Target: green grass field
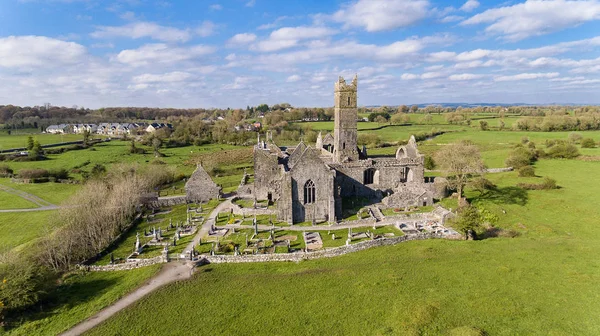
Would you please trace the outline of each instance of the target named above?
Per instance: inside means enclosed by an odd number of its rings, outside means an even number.
[[[23,212],[5,213],[0,213],[0,237],[0,253],[26,243],[30,242],[35,239],[43,236],[52,231],[48,226],[48,222],[49,218],[57,213],[55,210],[50,210],[46,211]]]
[[[160,268],[160,264],[128,271],[104,272],[97,272],[85,274],[75,274],[67,277],[59,287],[46,301],[44,305],[44,312],[31,312],[19,327],[8,330],[8,335],[56,335],[63,332],[102,309],[133,290],[155,274]]]
[[[479,241],[420,241],[379,248],[336,258],[291,264],[283,263],[220,265],[204,265],[191,281],[170,285],[152,294],[92,331],[91,335],[111,334],[120,331],[151,334],[182,334],[193,329],[216,334],[235,333],[292,335],[302,330],[309,334],[356,335],[407,334],[465,334],[479,330],[492,335],[569,335],[580,334],[591,335],[600,333],[600,298],[596,286],[600,279],[599,243],[600,231],[595,219],[600,217],[597,201],[600,185],[591,182],[600,167],[600,162],[587,162],[580,160],[543,160],[536,163],[536,175],[555,178],[561,188],[556,190],[526,191],[514,186],[519,182],[542,178],[520,179],[515,172],[487,175],[498,186],[498,190],[483,195],[469,190],[466,196],[499,216],[498,227],[518,231],[521,236],[514,238],[492,238]],[[568,133],[483,132],[472,129],[460,137],[460,133],[444,135],[431,141],[430,149],[463,138],[470,138],[482,148],[486,161],[503,165],[510,143],[519,142],[524,135],[541,144],[546,138],[567,138]],[[185,308],[198,313],[178,316],[177,324],[151,322]],[[344,244],[324,236],[324,243],[330,246]],[[240,309],[222,310],[222,302],[229,302]],[[586,150],[586,155],[599,155],[600,149]],[[285,307],[286,314],[280,309],[264,309],[264,307]],[[584,135],[598,138],[600,131]]]
[[[81,187],[76,184],[54,183],[37,183],[33,184],[21,183],[13,183],[7,178],[0,178],[0,184],[7,186],[11,188],[23,191],[36,196],[50,203],[58,205],[74,194]],[[0,209],[3,209],[2,202],[0,202]]]
[[[29,201],[21,197],[5,191],[0,190],[0,209],[18,209],[35,208],[39,207],[34,203]]]
[[[4,150],[9,149],[26,147],[28,137],[31,136],[36,140],[42,145],[52,144],[57,143],[75,141],[79,141],[83,140],[83,136],[80,134],[44,134],[40,133],[22,134],[15,134],[14,131],[11,135],[7,135],[5,131],[0,134],[0,150]]]
[[[598,161],[542,159],[535,164],[537,178],[518,178],[516,172],[486,175],[499,187],[482,195],[467,189],[466,197],[499,216],[498,227],[520,233],[517,238],[491,238],[479,241],[456,241],[434,240],[409,242],[393,246],[376,248],[335,258],[296,263],[232,264],[208,265],[201,267],[190,281],[171,284],[149,295],[91,331],[89,335],[134,334],[188,335],[191,329],[203,334],[225,334],[438,335],[481,335],[478,331],[493,335],[600,335],[600,296],[597,289],[600,278],[599,244],[600,232],[596,218],[600,218],[600,209],[597,205],[600,184],[595,182],[600,166]],[[97,300],[107,303],[142,281],[137,274],[95,273],[77,278],[59,294],[65,298],[74,297],[68,309],[56,309],[47,321],[39,314],[12,333],[17,334],[55,334],[101,307]],[[474,121],[473,126],[443,126],[454,131],[419,144],[422,153],[431,154],[446,144],[467,138],[479,146],[488,167],[502,167],[511,146],[526,136],[543,149],[545,139],[567,139],[569,132],[542,133],[502,131],[480,131]],[[101,162],[133,161],[147,163],[121,153],[127,148],[115,142],[96,152],[106,151],[106,158],[91,152],[90,157]],[[380,132],[390,141],[397,141],[421,130],[428,131],[431,125],[395,126],[367,132]],[[36,237],[13,238],[23,233],[13,223],[24,218],[4,217],[0,214],[0,231],[12,233],[3,239],[14,246]],[[560,189],[529,191],[516,187],[519,182],[541,181],[543,175],[556,179]],[[184,164],[194,147],[172,149],[172,156],[163,159],[189,173],[194,168]],[[320,235],[326,248],[345,245],[347,230],[336,230],[336,240],[325,234]],[[297,237],[291,248],[304,248],[301,231],[277,231],[276,236],[291,235]],[[114,277],[112,285],[103,291],[100,280],[95,288],[95,277]],[[396,147],[369,149],[371,154],[394,154]],[[132,235],[124,240],[122,251],[132,250]],[[585,155],[600,156],[600,148],[582,150]],[[585,136],[600,140],[600,132],[578,132]],[[456,209],[456,200],[447,199],[441,203]],[[55,160],[80,162],[65,154]],[[397,231],[382,227],[381,233]],[[233,174],[221,178],[235,180]],[[86,295],[85,299],[77,302],[79,295]],[[210,243],[200,247],[210,250]],[[217,144],[206,151],[216,150]]]

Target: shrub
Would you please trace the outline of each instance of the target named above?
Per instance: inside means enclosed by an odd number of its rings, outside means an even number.
[[[49,172],[47,170],[37,168],[39,169],[23,169],[19,170],[19,174],[18,172],[19,177],[27,179],[33,179],[45,177],[49,176]]]
[[[544,190],[557,189],[558,187],[555,180],[547,177],[545,177],[543,182],[540,184],[524,183],[520,183],[516,185],[519,187],[528,190]]]
[[[581,142],[581,147],[584,148],[595,148],[596,144],[594,140],[591,138],[584,138]]]
[[[574,145],[565,141],[560,141],[555,145],[548,149],[546,153],[548,157],[555,158],[574,158],[580,155],[578,148]]]
[[[514,149],[509,155],[505,162],[507,166],[512,167],[518,169],[522,167],[527,166],[534,162],[537,158],[535,153],[530,150],[519,145],[519,146]]]
[[[436,165],[434,160],[433,157],[429,156],[426,156],[424,160],[424,168],[430,170],[431,170],[435,169]]]
[[[528,166],[521,167],[518,171],[518,175],[521,177],[534,177],[535,175],[535,170],[533,166],[528,165]]]
[[[9,177],[13,174],[13,170],[7,165],[0,165],[0,177]]]
[[[578,143],[582,140],[583,136],[579,133],[571,132],[568,137],[569,141],[573,143]]]
[[[479,122],[480,128],[483,132],[484,131],[488,130],[488,123],[487,121],[482,120],[480,121]]]
[[[58,168],[60,169],[54,169],[49,171],[48,174],[51,178],[52,177],[57,180],[64,179],[68,179],[69,177],[69,173],[66,169],[62,168]]]

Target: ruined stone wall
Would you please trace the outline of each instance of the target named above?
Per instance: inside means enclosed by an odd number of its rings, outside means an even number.
[[[280,171],[281,169],[278,164],[278,159],[277,155],[272,154],[268,151],[261,149],[255,147],[254,152],[254,189],[255,197],[259,200],[267,200],[270,192],[273,201],[280,197],[280,185],[281,176]]]
[[[188,200],[192,202],[206,202],[212,199],[218,199],[220,195],[221,191],[220,187],[214,183],[211,178],[201,165],[198,165],[196,169],[192,175],[188,180],[185,185],[186,195]]]
[[[291,187],[288,193],[279,199],[288,198],[281,204],[280,211],[289,210],[288,206],[291,206],[292,220],[295,223],[302,222],[314,219],[317,221],[335,221],[335,205],[333,201],[334,193],[334,182],[335,172],[329,169],[321,160],[317,150],[309,148],[298,160],[294,167],[288,172],[290,179]],[[304,186],[310,179],[315,185],[315,189],[316,202],[309,204],[306,203],[304,197]],[[289,217],[289,214],[282,214],[281,217]]]
[[[87,271],[114,271],[129,270],[161,263],[168,262],[163,256],[158,256],[153,258],[144,259],[111,265],[95,266],[97,265],[81,265],[77,267]]]

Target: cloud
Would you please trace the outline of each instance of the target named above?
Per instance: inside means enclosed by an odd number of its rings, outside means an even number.
[[[258,30],[263,30],[272,29],[280,25],[282,21],[283,21],[289,18],[288,16],[281,16],[277,18],[271,23],[265,24],[263,24],[257,27]]]
[[[336,12],[332,16],[332,20],[344,23],[346,28],[353,27],[360,27],[369,32],[373,32],[389,30],[397,28],[410,26],[421,20],[427,16],[429,7],[429,1],[425,0],[359,0]]]
[[[287,27],[281,28],[272,32],[271,33],[268,39],[261,41],[254,46],[254,49],[265,52],[275,51],[285,49],[296,46],[301,40],[312,39],[316,39],[330,36],[336,34],[337,32],[329,28],[323,27],[316,27],[301,26],[297,27]]]
[[[208,7],[212,10],[219,11],[217,10],[222,10],[223,8],[223,6],[219,4],[213,4]]]
[[[136,22],[121,26],[101,26],[95,31],[90,34],[94,38],[102,38],[125,37],[134,39],[145,38],[150,38],[161,41],[170,42],[186,42],[193,36],[189,30],[184,30],[172,27],[162,26],[155,23],[147,22]]]
[[[256,1],[254,0],[249,0],[251,1],[247,1],[245,5],[247,7],[253,7],[255,5]]]
[[[79,62],[86,56],[87,52],[85,47],[79,44],[60,40],[42,36],[11,36],[4,38],[0,38],[0,67],[13,68],[24,68],[56,66],[72,64]]]
[[[214,34],[214,31],[217,25],[210,21],[204,21],[200,26],[195,29],[195,33],[200,36],[202,37],[206,37]]]
[[[406,74],[402,74],[400,78],[403,80],[413,80],[419,78],[419,76],[415,74],[404,73]]]
[[[292,83],[293,82],[297,82],[302,78],[298,75],[293,75],[289,76],[286,80],[286,82]]]
[[[447,23],[459,21],[464,19],[464,17],[463,16],[453,15],[449,15],[451,16],[447,16],[439,20],[439,21],[443,23]]]
[[[137,49],[122,50],[116,57],[117,62],[128,64],[134,66],[144,66],[149,64],[164,63],[174,63],[195,58],[213,53],[215,49],[214,47],[202,45],[198,45],[189,47],[171,47],[165,44],[159,44],[147,44]]]
[[[185,81],[194,76],[186,72],[177,71],[161,74],[144,74],[133,77],[132,81],[136,83],[165,83],[165,82],[169,83]]]
[[[483,78],[485,76],[481,74],[462,73],[464,74],[458,74],[450,75],[448,78],[449,80],[454,81],[465,81]]]
[[[600,19],[600,3],[596,1],[547,0],[549,1],[529,0],[523,3],[511,6],[489,9],[462,22],[461,25],[489,24],[484,31],[491,35],[499,35],[503,38],[510,41],[518,41],[529,37],[542,35],[576,26],[586,22]]]
[[[461,11],[470,12],[479,7],[480,3],[476,0],[469,0],[465,2],[460,8]]]
[[[227,45],[233,46],[244,45],[252,42],[256,40],[257,36],[255,34],[249,33],[241,33],[235,35],[227,41]]]
[[[512,81],[527,80],[545,78],[551,78],[558,77],[560,74],[557,72],[553,72],[549,73],[523,73],[515,75],[505,76],[499,76],[494,78],[494,81],[500,82],[503,81]]]

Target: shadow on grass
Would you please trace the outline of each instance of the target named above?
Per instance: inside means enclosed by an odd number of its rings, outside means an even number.
[[[528,200],[528,195],[527,190],[522,188],[513,186],[498,188],[486,191],[477,197],[474,197],[480,201],[488,201],[497,204],[514,204],[523,206],[527,204]]]
[[[79,305],[84,304],[101,296],[118,283],[117,279],[103,279],[85,280],[86,275],[75,275],[81,279],[74,279],[65,284],[60,285],[51,291],[49,295],[44,298],[37,304],[23,311],[15,312],[11,315],[7,316],[5,328],[6,332],[19,327],[25,323],[45,319],[55,315],[70,314],[65,311],[71,309]]]

